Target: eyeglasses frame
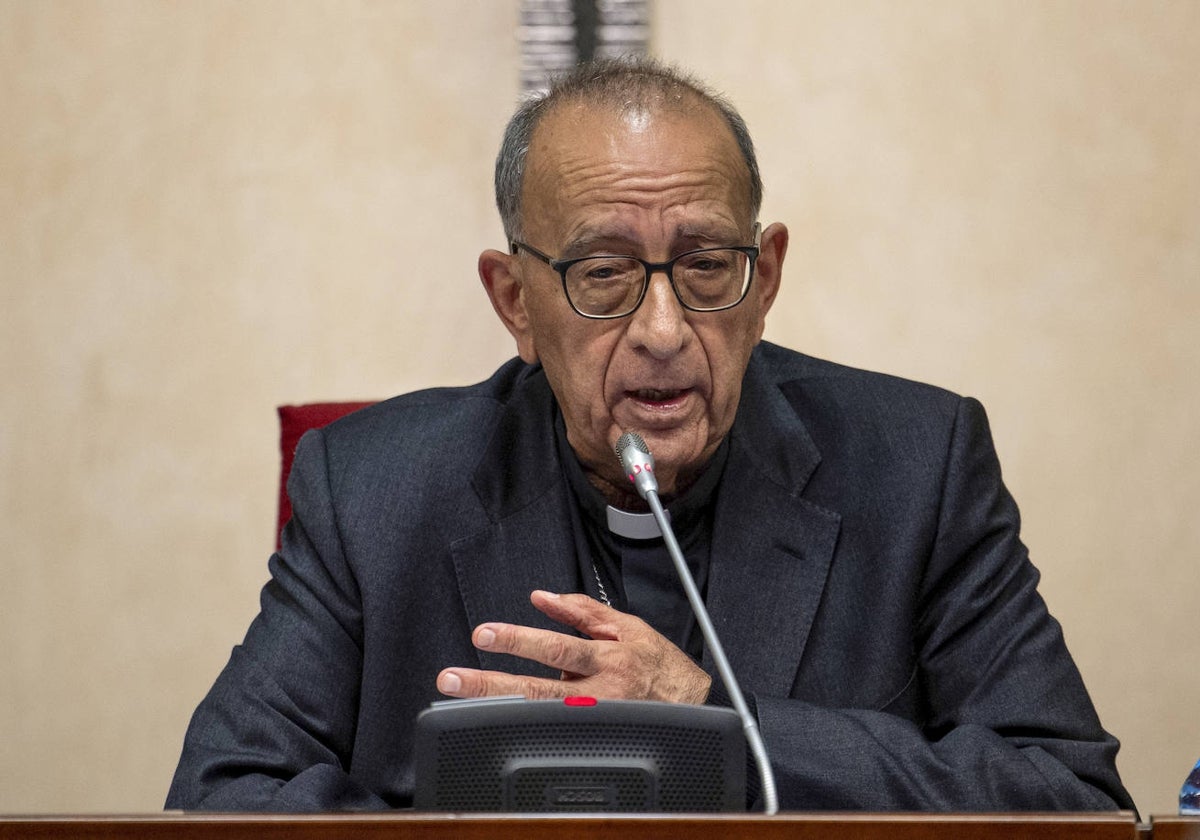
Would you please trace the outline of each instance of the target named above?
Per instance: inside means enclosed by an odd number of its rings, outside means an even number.
[[[630,255],[610,254],[598,254],[568,259],[555,259],[528,244],[518,240],[510,240],[510,253],[515,256],[522,250],[549,266],[559,274],[564,294],[573,311],[582,317],[595,320],[612,320],[630,316],[640,308],[650,284],[653,274],[660,272],[665,274],[675,296],[682,308],[688,311],[704,313],[725,311],[734,308],[744,300],[753,283],[757,259],[760,254],[761,224],[755,223],[753,237],[755,244],[750,246],[723,246],[695,249],[681,253],[664,262],[652,263]],[[595,315],[582,312],[576,305],[567,289],[567,272],[573,265],[587,260],[605,258],[630,259],[642,264],[645,273],[641,291],[636,301],[628,311],[611,315]],[[673,278],[673,267],[677,261],[701,253],[729,250],[738,251],[750,259],[749,276],[741,295],[736,301],[719,307],[707,308],[690,306],[682,298]]]

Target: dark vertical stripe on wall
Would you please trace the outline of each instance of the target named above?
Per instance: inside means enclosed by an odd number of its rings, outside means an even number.
[[[517,37],[521,45],[521,88],[526,93],[544,90],[550,76],[568,70],[578,62],[628,55],[645,55],[648,49],[650,0],[521,0]]]
[[[598,11],[596,5],[596,0],[573,0],[573,7],[575,26],[575,34],[578,62],[586,62],[592,60],[595,56],[598,37]]]

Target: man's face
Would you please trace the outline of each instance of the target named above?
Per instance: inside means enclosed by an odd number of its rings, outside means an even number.
[[[744,371],[777,288],[787,230],[776,224],[764,234],[763,251],[747,298],[734,309],[700,314],[682,309],[664,273],[654,274],[642,305],[630,316],[613,320],[589,320],[572,311],[555,270],[523,252],[509,259],[516,317],[505,319],[525,360],[541,362],[563,412],[570,444],[602,488],[629,488],[612,449],[623,431],[639,431],[654,454],[661,493],[669,494],[686,485],[713,454],[734,420]],[[523,192],[523,241],[559,260],[598,254],[630,255],[656,263],[696,248],[752,244],[753,224],[748,203],[748,174],[730,130],[712,110],[618,113],[565,104],[546,116],[533,134]],[[499,312],[497,294],[484,277]]]

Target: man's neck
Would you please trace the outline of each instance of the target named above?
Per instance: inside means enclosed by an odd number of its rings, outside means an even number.
[[[623,478],[618,484],[581,464],[589,483],[601,493],[608,504],[620,510],[632,512],[646,512],[650,510],[648,503],[638,495],[631,482]],[[661,492],[660,498],[664,505],[687,492],[704,470],[703,466],[699,469],[677,476],[672,492]]]
[[[585,467],[584,471],[589,483],[601,493],[608,504],[618,509],[633,512],[649,512],[649,506],[636,492],[630,482],[625,482],[621,485],[616,484]]]

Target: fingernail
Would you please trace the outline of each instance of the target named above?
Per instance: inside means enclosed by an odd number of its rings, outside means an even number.
[[[453,673],[446,673],[441,676],[438,681],[438,687],[441,692],[447,694],[454,694],[461,690],[462,682],[459,676]]]
[[[479,631],[477,635],[476,646],[482,648],[490,647],[494,643],[496,636],[495,632],[490,629],[484,628]]]

